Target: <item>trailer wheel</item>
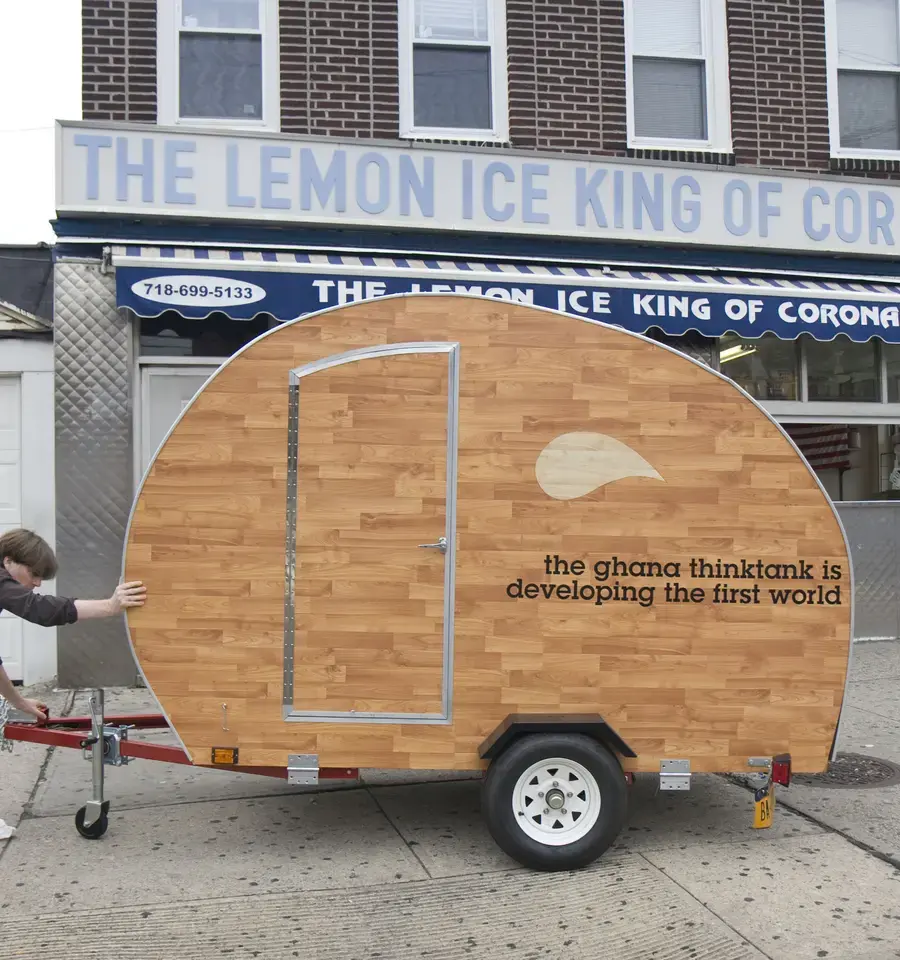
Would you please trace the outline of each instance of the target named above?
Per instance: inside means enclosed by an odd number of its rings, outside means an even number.
[[[89,826],[85,826],[86,807],[82,806],[77,812],[75,816],[75,823],[78,833],[83,837],[89,839],[98,839],[106,833],[108,828],[108,816],[104,810],[99,819]]]
[[[548,872],[581,868],[596,860],[615,840],[623,824],[627,808],[627,790],[625,776],[617,759],[608,749],[591,738],[580,734],[530,734],[515,740],[490,766],[484,781],[484,812],[489,832],[503,851],[526,867]]]

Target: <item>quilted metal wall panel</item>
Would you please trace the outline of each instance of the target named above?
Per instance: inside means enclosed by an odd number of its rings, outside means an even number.
[[[900,504],[894,501],[877,502],[845,502],[836,504],[850,544],[855,580],[854,639],[889,639],[900,638]]]
[[[116,311],[114,274],[102,272],[100,263],[60,261],[55,269],[56,456],[58,593],[87,599],[109,597],[119,580],[125,531],[132,500],[132,339],[130,323]],[[59,681],[63,686],[132,685],[137,673],[121,617],[88,621],[59,630]]]

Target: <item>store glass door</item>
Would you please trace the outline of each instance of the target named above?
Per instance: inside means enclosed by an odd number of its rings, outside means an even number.
[[[163,366],[144,366],[141,370],[140,465],[139,478],[143,476],[160,446],[182,411],[218,367],[211,364],[207,365]]]

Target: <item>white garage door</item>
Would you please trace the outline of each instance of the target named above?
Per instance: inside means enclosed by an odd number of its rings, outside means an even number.
[[[0,533],[21,526],[21,386],[19,377],[0,377]],[[11,678],[15,680],[22,679],[23,672],[22,633],[22,621],[5,611],[0,614],[0,653],[4,667]]]

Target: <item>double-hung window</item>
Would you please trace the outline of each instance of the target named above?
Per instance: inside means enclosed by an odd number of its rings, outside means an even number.
[[[508,116],[505,0],[399,0],[400,133],[402,137],[504,141],[508,139]]]
[[[186,123],[278,129],[280,117],[278,70],[278,0],[157,0],[158,43],[158,122],[163,125]]]
[[[629,145],[636,148],[695,150],[730,152],[732,148],[730,124],[730,95],[728,65],[728,42],[724,0],[625,0],[626,68],[628,132]]]
[[[828,51],[829,107],[832,151],[835,155],[900,158],[900,0],[826,0]]]

